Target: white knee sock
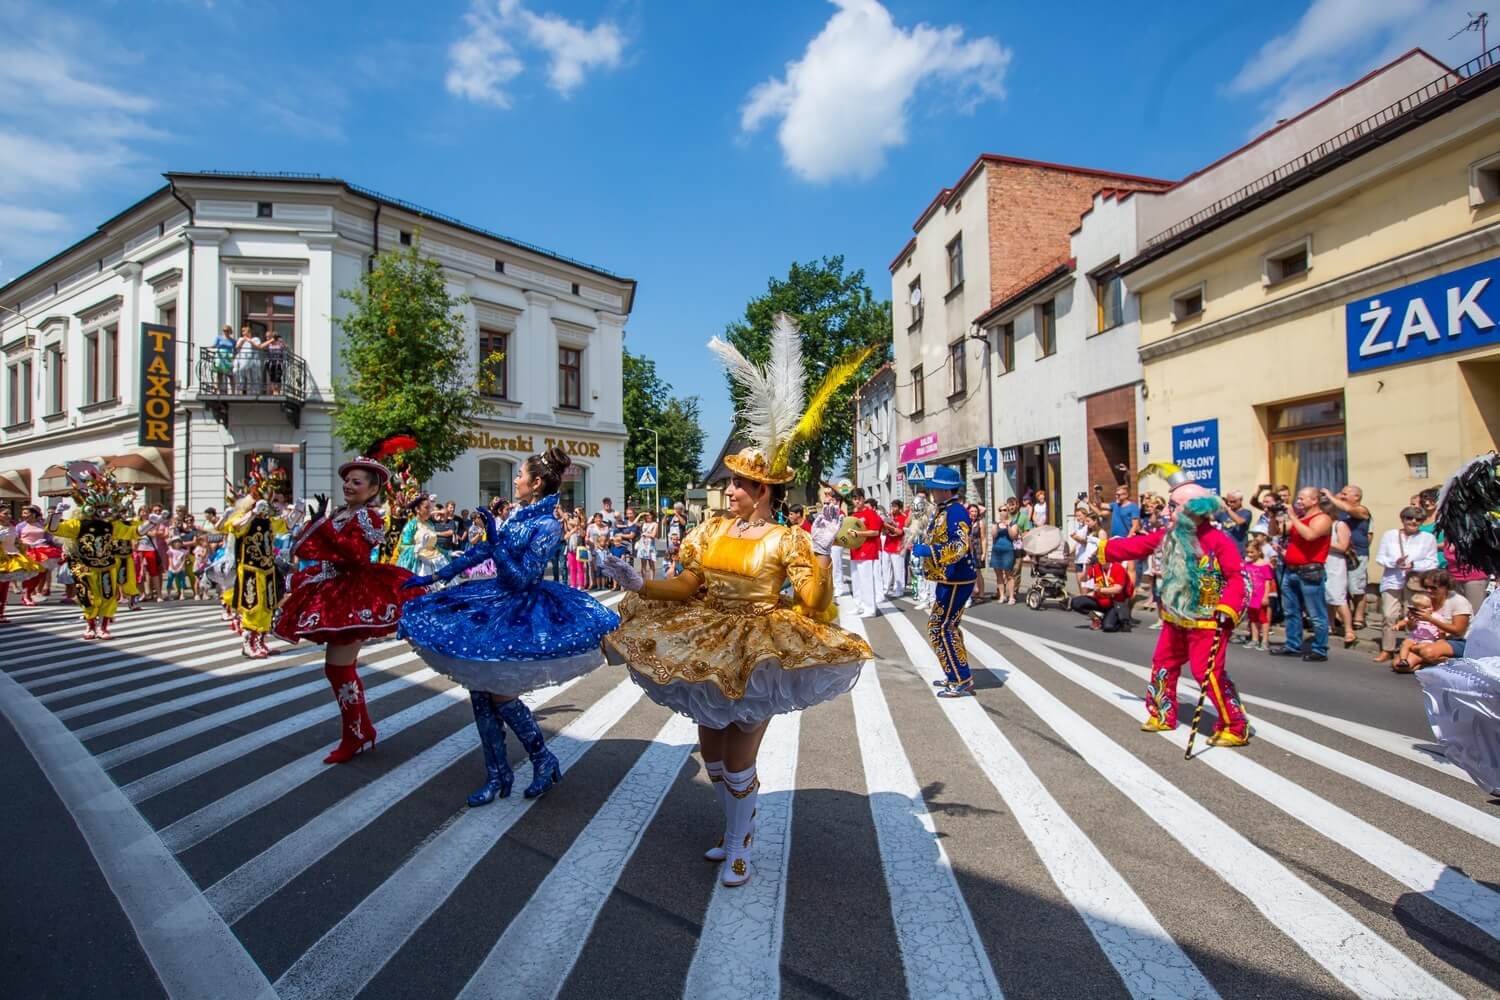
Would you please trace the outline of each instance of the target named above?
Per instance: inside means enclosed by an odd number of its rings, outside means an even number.
[[[726,863],[731,869],[725,876],[726,881],[742,881],[748,877],[748,866],[751,850],[753,822],[758,796],[759,783],[754,765],[742,771],[724,771],[724,783],[726,794]]]

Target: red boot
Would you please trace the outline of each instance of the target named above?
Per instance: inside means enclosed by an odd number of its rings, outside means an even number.
[[[100,619],[98,634],[99,639],[104,640],[112,640],[113,638],[109,630],[112,619],[107,617]]]
[[[342,719],[342,735],[340,743],[324,759],[325,764],[344,763],[375,743],[376,731],[367,712],[364,690],[357,672],[357,664],[344,665],[325,664],[325,672],[333,691]]]

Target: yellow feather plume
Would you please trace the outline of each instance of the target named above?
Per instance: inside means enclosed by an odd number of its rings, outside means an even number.
[[[785,471],[796,448],[810,439],[818,432],[827,409],[837,391],[852,377],[876,349],[873,345],[847,355],[832,367],[811,396],[807,407],[790,434],[776,451],[771,466],[771,473],[775,475]]]
[[[1155,462],[1147,465],[1140,470],[1138,478],[1142,479],[1153,475],[1165,479],[1182,471],[1176,464],[1169,462]]]

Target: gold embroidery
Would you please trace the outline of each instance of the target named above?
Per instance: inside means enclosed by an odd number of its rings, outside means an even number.
[[[759,788],[760,784],[758,776],[743,790],[738,790],[731,784],[726,783],[726,787],[730,794],[737,799],[743,799],[754,791]]]
[[[752,842],[752,838],[751,834],[747,833],[744,838],[743,843],[743,847],[748,848],[750,847]]]
[[[733,873],[738,876],[745,876],[747,868],[745,861],[737,858],[731,866]]]

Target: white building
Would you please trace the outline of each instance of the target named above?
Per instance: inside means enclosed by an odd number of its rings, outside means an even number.
[[[95,233],[0,288],[0,349],[6,369],[4,423],[0,430],[0,499],[19,503],[59,488],[58,466],[75,458],[112,457],[146,487],[149,501],[186,503],[195,511],[223,503],[227,481],[241,481],[254,454],[287,469],[296,496],[334,492],[335,468],[348,455],[331,436],[335,378],[339,377],[341,333],[333,321],[351,308],[339,293],[355,288],[376,254],[413,243],[442,264],[452,293],[467,296],[468,342],[474,362],[500,351],[487,414],[472,429],[473,448],[426,486],[470,507],[495,495],[509,496],[516,462],[559,442],[575,462],[562,502],[593,509],[604,495],[620,495],[624,483],[621,363],[624,326],[633,304],[635,281],[338,180],[313,176],[172,173],[166,185],[102,224]],[[151,343],[141,324],[175,328],[175,396],[166,448],[142,448],[142,361]],[[280,382],[215,373],[212,343],[221,326],[246,323],[259,335],[275,328],[289,347]]]
[[[855,398],[856,416],[854,467],[854,484],[880,503],[883,508],[888,506],[891,500],[899,498],[893,460],[893,437],[896,432],[894,417],[895,375],[891,364],[885,364],[857,390]]]

